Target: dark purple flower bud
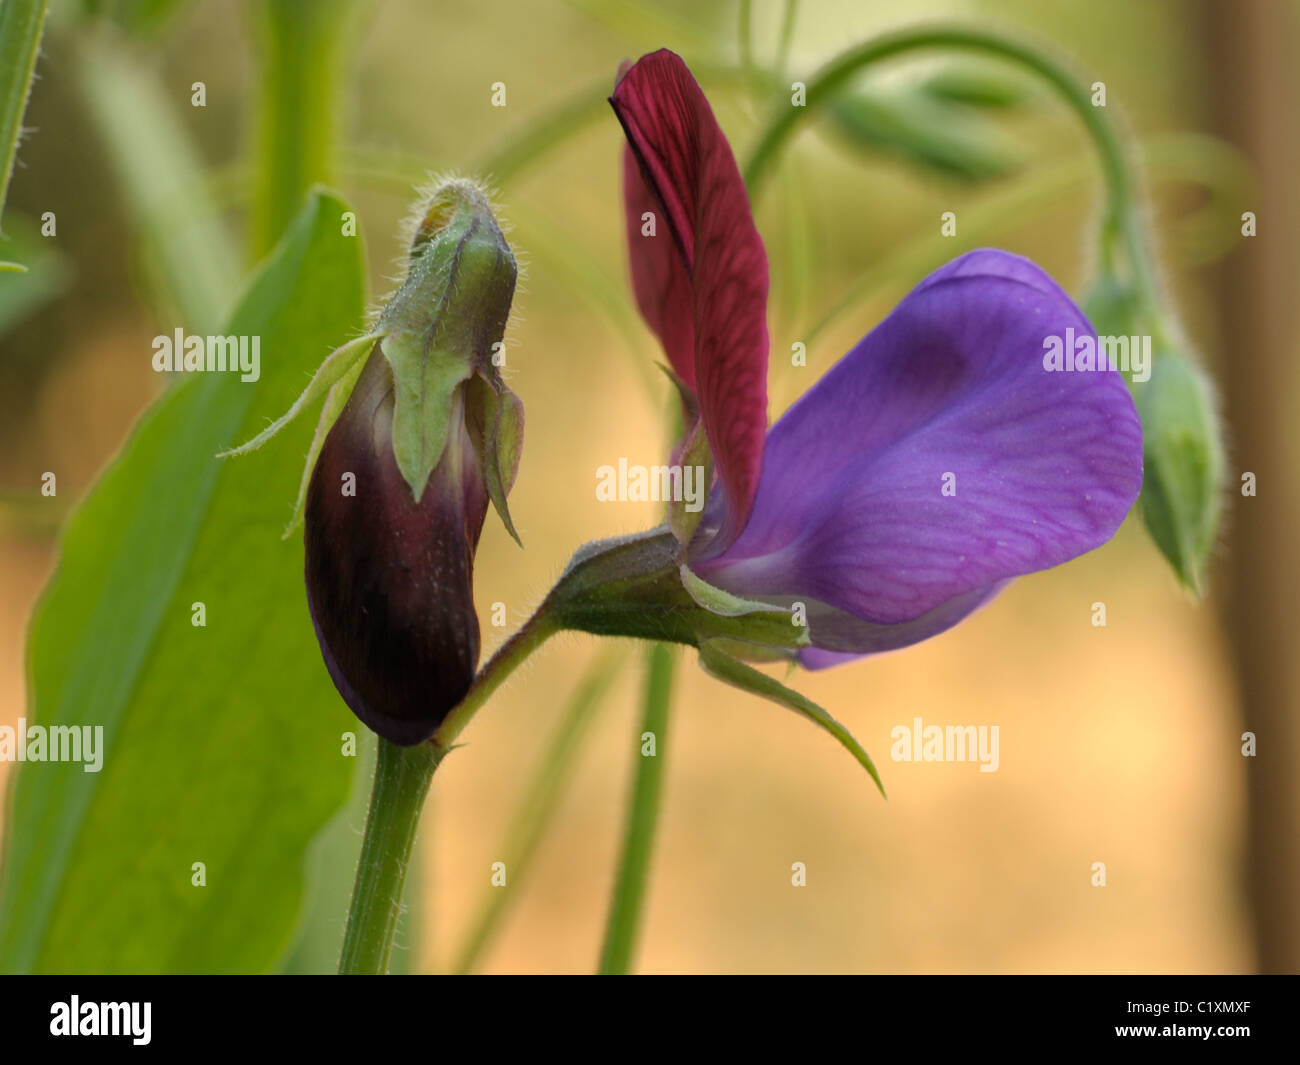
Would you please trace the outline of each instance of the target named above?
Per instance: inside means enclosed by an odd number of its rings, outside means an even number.
[[[440,188],[421,220],[412,247],[409,275],[372,330],[376,338],[349,398],[321,445],[307,491],[305,518],[306,578],[309,606],[326,665],[339,693],[364,724],[391,742],[410,746],[427,738],[467,691],[478,665],[479,633],[472,593],[473,560],[489,502],[494,502],[513,535],[504,503],[517,469],[522,438],[522,405],[500,378],[498,355],[516,279],[516,263],[483,195],[469,183],[454,182]]]

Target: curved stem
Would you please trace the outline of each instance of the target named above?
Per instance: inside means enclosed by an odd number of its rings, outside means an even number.
[[[599,964],[601,974],[623,974],[628,971],[639,927],[652,846],[659,812],[663,775],[665,737],[668,719],[674,659],[672,646],[657,642],[650,649],[641,736],[651,733],[655,746],[653,755],[643,754],[643,742],[639,735],[635,777],[626,825],[622,855]]]
[[[339,970],[341,974],[384,974],[387,970],[394,936],[402,907],[403,887],[422,808],[434,772],[446,751],[427,742],[411,747],[399,747],[381,737],[366,827],[347,924]]]
[[[934,48],[950,48],[987,53],[1023,66],[1049,83],[1080,118],[1099,152],[1109,205],[1103,229],[1102,255],[1110,262],[1115,241],[1122,240],[1140,290],[1153,304],[1158,302],[1158,287],[1133,202],[1134,185],[1122,144],[1103,108],[1093,106],[1090,91],[1062,65],[1014,39],[974,28],[956,27],[933,27],[887,34],[847,51],[816,73],[806,85],[806,108],[787,107],[770,125],[745,167],[745,181],[753,194],[804,112],[827,102],[838,88],[869,64],[905,53]]]
[[[449,713],[429,742],[443,751],[449,750],[461,732],[479,709],[513,671],[546,640],[560,630],[561,626],[555,619],[548,600],[505,642],[479,672],[462,701]]]

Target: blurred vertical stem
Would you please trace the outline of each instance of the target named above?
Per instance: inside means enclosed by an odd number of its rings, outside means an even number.
[[[208,192],[206,176],[187,128],[179,121],[163,87],[122,36],[105,32],[81,40],[78,59],[79,87],[102,138],[132,214],[160,263],[162,280],[185,323],[198,332],[214,332],[224,320],[238,295],[240,260]]]
[[[798,0],[786,0],[776,62],[775,66],[777,75],[784,78],[787,68],[790,49],[793,41],[794,30],[799,4]]]
[[[353,0],[257,0],[250,9],[258,31],[261,76],[256,149],[255,188],[251,238],[255,254],[259,256],[274,246],[312,184],[329,182],[332,178],[341,103],[342,47],[355,12]]]
[[[635,776],[625,831],[622,855],[599,964],[601,974],[625,974],[629,968],[637,937],[659,810],[674,661],[673,649],[668,644],[656,643],[651,646],[648,657],[646,693],[641,732],[638,737]],[[646,732],[654,736],[655,756],[643,756],[641,750]]]
[[[771,70],[760,71],[755,62],[753,44],[752,0],[740,0],[738,19],[738,38],[742,75],[752,88],[758,90],[773,78],[779,80],[784,78],[798,10],[798,0],[786,0],[784,8],[775,61]]]
[[[380,737],[373,789],[339,967],[340,974],[383,974],[387,971],[395,932],[402,909],[403,889],[423,806],[434,773],[446,751],[429,742],[402,748]]]
[[[751,0],[740,0],[738,15],[738,43],[742,70],[745,79],[751,83],[755,81],[755,70],[752,35],[752,5]]]
[[[509,887],[488,887],[484,900],[453,958],[451,971],[460,974],[471,972],[476,966],[531,865],[547,825],[557,808],[580,749],[614,678],[622,655],[611,649],[596,658],[588,668],[548,745],[535,774],[526,788],[499,853],[509,873]]]
[[[0,154],[0,212],[4,206],[22,129],[22,123],[37,58],[48,0],[4,0],[0,5]]]

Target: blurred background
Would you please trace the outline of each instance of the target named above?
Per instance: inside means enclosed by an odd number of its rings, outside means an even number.
[[[816,0],[797,7],[785,81],[805,78],[849,44],[918,20],[952,18],[1034,39],[1105,88],[1148,186],[1150,231],[1174,309],[1221,394],[1230,447],[1226,519],[1205,602],[1189,599],[1134,518],[1107,547],[1063,568],[1019,581],[964,625],[919,647],[790,681],[849,726],[879,763],[891,800],[883,802],[848,755],[792,714],[711,681],[679,652],[664,798],[637,968],[650,972],[1236,972],[1300,970],[1300,685],[1296,540],[1300,397],[1297,387],[1297,51],[1300,5],[1282,0],[912,0],[869,4]],[[670,46],[693,66],[742,162],[773,108],[753,90],[779,66],[784,2],[753,4],[750,59],[739,42],[737,5],[627,0],[323,1],[321,55],[340,75],[277,114],[265,104],[269,84],[304,58],[281,47],[262,3],[62,3],[55,0],[6,212],[4,253],[33,267],[0,287],[0,726],[23,714],[25,622],[55,563],[60,524],[163,386],[150,368],[151,337],[186,321],[199,332],[221,320],[252,264],[277,236],[276,196],[297,197],[305,179],[326,176],[358,209],[376,299],[387,291],[413,186],[430,169],[491,179],[526,271],[510,332],[510,384],[527,406],[527,446],[510,505],[525,551],[489,518],[475,573],[486,657],[541,599],[578,543],[656,524],[656,505],[596,503],[597,465],[664,462],[671,395],[629,296],[619,187],[620,127],[601,100],[621,59]],[[772,264],[770,410],[774,419],[930,270],[972,246],[997,245],[1034,258],[1078,297],[1089,284],[1100,186],[1096,155],[1074,118],[1040,85],[1010,68],[932,54],[884,65],[837,108],[806,121],[753,206]],[[596,641],[567,635],[537,654],[479,716],[434,781],[421,844],[415,921],[404,933],[414,969],[439,970],[457,957],[511,823]],[[614,686],[583,732],[553,819],[478,967],[493,972],[590,972],[598,952],[640,728],[643,649],[626,644]],[[999,726],[1000,767],[890,761],[890,730],[919,716],[928,724]],[[277,128],[310,119],[327,173],[294,173],[295,157],[277,159]],[[982,104],[955,102],[934,87],[957,72],[1001,88]],[[45,470],[58,471],[57,501],[38,494]],[[957,212],[958,236],[939,237],[940,212]],[[1258,496],[1240,497],[1240,471],[1257,473]],[[1241,236],[1241,212],[1257,213],[1258,237]],[[57,238],[38,235],[45,211],[57,213]],[[491,626],[492,603],[506,604],[509,628]],[[1256,758],[1241,755],[1245,730],[1259,737]],[[806,863],[807,887],[791,886],[793,862]],[[491,107],[492,83],[506,84],[506,107]],[[795,342],[807,344],[807,367],[790,365]],[[1096,601],[1107,604],[1107,627],[1091,624]]]

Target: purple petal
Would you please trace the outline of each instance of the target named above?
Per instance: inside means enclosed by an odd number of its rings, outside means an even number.
[[[698,575],[736,594],[816,601],[873,626],[912,626],[888,646],[903,646],[948,627],[989,597],[1006,579],[1063,563],[1108,541],[1138,495],[1142,478],[1141,427],[1124,381],[1116,371],[1049,372],[1043,366],[1046,336],[1093,335],[1091,326],[1063,290],[1032,262],[1005,252],[982,249],[965,255],[932,274],[783,416],[768,435],[764,467],[751,519],[743,533],[721,556],[696,563]],[[832,627],[826,644],[813,623],[813,644],[832,651],[883,651],[881,633]],[[955,495],[942,494],[946,474],[954,475]]]
[[[867,655],[901,649],[942,633],[991,601],[1007,582],[1002,582],[954,597],[934,609],[910,621],[897,624],[883,624],[864,620],[836,608],[811,601],[805,603],[810,630],[816,646],[804,648],[797,654],[800,664],[809,669],[829,668]]]

